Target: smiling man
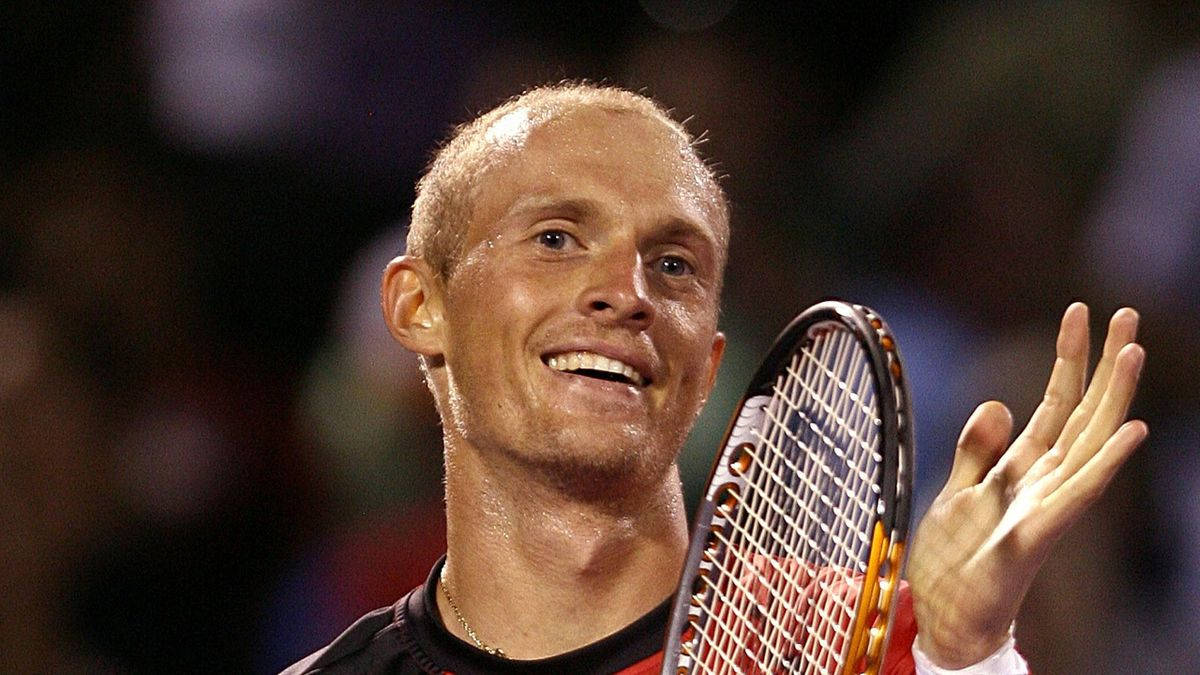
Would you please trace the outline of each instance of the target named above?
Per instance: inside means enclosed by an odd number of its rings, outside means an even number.
[[[287,673],[444,672],[658,672],[668,609],[686,551],[688,528],[675,459],[713,383],[725,343],[716,321],[729,234],[726,199],[686,132],[652,101],[623,90],[578,84],[532,90],[460,128],[419,183],[406,255],[391,262],[382,279],[382,308],[391,332],[402,345],[419,354],[443,422],[448,551],[425,585],[357,622],[331,645],[291,667]],[[974,673],[1021,673],[1025,665],[1012,647],[1010,627],[1023,596],[1054,539],[1099,492],[1146,432],[1141,422],[1121,425],[1139,373],[1143,353],[1133,342],[1137,314],[1125,309],[1114,317],[1101,362],[1086,397],[1087,311],[1076,304],[1065,314],[1047,397],[1024,434],[1006,451],[1012,420],[1000,403],[983,404],[965,428],[950,479],[914,542],[910,575],[920,635],[910,655],[911,632],[893,646],[888,670],[933,672],[969,666]]]

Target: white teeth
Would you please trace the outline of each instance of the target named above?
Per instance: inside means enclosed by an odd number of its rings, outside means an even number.
[[[619,374],[628,379],[637,386],[642,386],[644,381],[641,375],[631,366],[620,361],[587,351],[575,351],[548,357],[547,362],[550,368],[561,371],[573,371],[583,369],[594,370]]]

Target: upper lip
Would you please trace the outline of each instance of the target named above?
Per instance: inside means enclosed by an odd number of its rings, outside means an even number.
[[[561,343],[542,351],[541,358],[544,363],[550,356],[577,351],[587,351],[620,361],[632,367],[642,378],[645,386],[650,384],[655,380],[654,373],[655,369],[652,358],[645,355],[642,351],[609,342],[590,340],[576,340],[571,342]]]

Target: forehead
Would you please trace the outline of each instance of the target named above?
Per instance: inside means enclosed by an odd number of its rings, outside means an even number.
[[[692,223],[710,232],[723,249],[728,235],[721,194],[704,165],[689,146],[687,138],[661,121],[636,112],[582,107],[548,120],[537,121],[525,109],[518,109],[498,119],[483,136],[494,161],[476,185],[476,221],[490,222],[519,200],[533,196],[588,196],[610,201],[614,208],[672,211],[664,216]]]

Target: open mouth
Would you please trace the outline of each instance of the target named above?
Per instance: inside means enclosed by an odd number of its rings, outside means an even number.
[[[543,361],[552,369],[577,375],[639,387],[645,386],[648,382],[635,368],[621,361],[587,351],[574,351],[543,357]]]

